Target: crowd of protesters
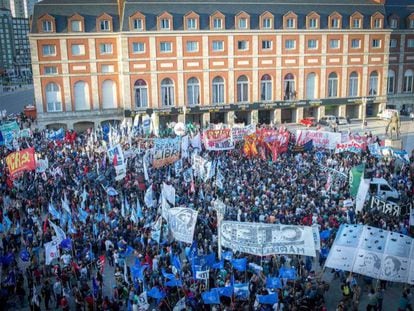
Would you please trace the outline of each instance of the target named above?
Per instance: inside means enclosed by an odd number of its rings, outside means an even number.
[[[362,295],[368,295],[368,310],[385,310],[382,306],[387,283],[341,271],[332,271],[342,284],[340,289],[332,288],[322,280],[323,265],[339,225],[345,223],[366,224],[409,235],[408,215],[392,217],[377,212],[367,211],[356,213],[352,207],[344,207],[344,201],[350,199],[348,179],[335,179],[328,192],[325,187],[329,175],[320,167],[329,167],[345,174],[355,165],[364,162],[368,176],[385,178],[401,195],[400,205],[414,200],[414,157],[407,163],[391,158],[375,158],[368,151],[361,154],[337,154],[324,150],[312,150],[304,152],[293,152],[294,138],[287,152],[280,155],[276,161],[245,157],[241,145],[230,151],[208,152],[202,149],[198,152],[206,159],[214,161],[225,177],[223,190],[211,181],[205,182],[194,177],[194,182],[187,182],[171,166],[158,169],[148,168],[149,179],[145,178],[142,157],[152,145],[151,137],[144,137],[117,124],[112,129],[128,157],[126,177],[119,181],[115,180],[116,172],[106,153],[105,135],[102,129],[90,130],[84,133],[68,132],[63,139],[51,140],[47,138],[47,131],[34,130],[31,137],[17,140],[20,148],[34,147],[38,158],[47,159],[50,167],[44,172],[29,171],[15,179],[10,178],[4,158],[12,151],[0,146],[1,165],[0,221],[3,225],[1,236],[1,281],[0,304],[7,309],[29,308],[35,310],[143,310],[147,308],[158,310],[255,310],[334,310],[361,310],[359,303]],[[330,234],[321,240],[321,251],[317,259],[301,256],[276,255],[263,258],[234,252],[233,257],[244,257],[262,268],[238,272],[227,259],[222,267],[211,269],[208,282],[195,280],[192,271],[190,253],[195,251],[199,256],[218,252],[217,239],[217,216],[211,203],[217,198],[226,204],[225,220],[279,224],[318,225],[320,232],[329,230]],[[152,229],[160,214],[159,204],[152,207],[146,206],[144,196],[149,186],[153,188],[154,200],[158,202],[163,181],[176,188],[176,206],[185,206],[199,211],[192,246],[175,241],[163,230],[159,242],[153,239]],[[222,296],[219,304],[211,306],[204,303],[201,293],[208,289],[248,282],[249,292],[248,297]],[[70,245],[60,245],[59,257],[46,266],[44,245],[52,240],[55,233],[51,221],[65,230]],[[280,288],[270,290],[266,286],[266,276],[277,276],[282,267],[294,267],[298,275],[296,280],[285,280]],[[398,306],[390,310],[411,310],[411,294],[408,287],[403,290]],[[135,211],[139,201],[142,213],[136,222],[121,211],[126,199]],[[342,299],[337,306],[326,306],[326,293],[341,290]],[[148,297],[149,306],[143,306],[140,294],[156,287],[162,295],[158,298]],[[274,290],[279,300],[274,304],[260,304],[255,296],[271,294]],[[182,281],[181,286],[165,286],[166,276],[172,273]],[[146,266],[139,281],[135,281],[131,269],[133,265]],[[70,222],[61,201],[67,199],[71,211]],[[51,201],[61,218],[51,215],[49,207]],[[183,159],[183,171],[191,166],[191,158]],[[113,187],[118,195],[108,195],[107,187]],[[86,212],[86,220],[79,217],[79,208]],[[180,263],[179,270],[172,259],[178,256]],[[23,120],[18,120],[21,127],[30,125]],[[316,151],[324,154],[321,159],[315,156]],[[5,217],[12,223],[5,225]]]

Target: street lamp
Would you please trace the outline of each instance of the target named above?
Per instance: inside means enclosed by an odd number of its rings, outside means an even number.
[[[361,128],[363,129],[365,128],[366,118],[366,109],[367,99],[368,98],[364,97],[362,99],[362,107],[363,111],[362,118],[362,123]]]

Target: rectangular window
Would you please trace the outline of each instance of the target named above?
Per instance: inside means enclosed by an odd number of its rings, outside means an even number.
[[[110,29],[110,21],[108,20],[101,20],[100,23],[100,30],[103,31],[109,31]]]
[[[45,66],[44,69],[44,74],[47,75],[53,75],[58,73],[57,71],[57,67],[53,66]]]
[[[285,40],[285,48],[288,49],[295,49],[295,40]]]
[[[144,53],[145,51],[145,44],[142,42],[133,42],[133,53]]]
[[[85,46],[82,44],[72,44],[71,47],[71,51],[73,56],[78,56],[85,55]]]
[[[81,21],[77,20],[73,20],[72,22],[71,20],[71,28],[72,32],[81,32],[82,30],[82,26]]]
[[[271,49],[272,47],[272,41],[270,40],[262,40],[262,49]]]
[[[216,29],[222,29],[222,19],[218,18],[214,18],[213,23],[213,28]]]
[[[197,52],[198,50],[198,42],[196,41],[187,41],[186,44],[186,48],[187,52]]]
[[[397,26],[398,24],[396,19],[391,19],[390,22],[390,28],[394,29],[398,27]]]
[[[143,24],[142,19],[134,19],[133,22],[133,26],[134,30],[142,30],[143,28]]]
[[[160,24],[160,28],[163,30],[169,30],[170,28],[170,20],[168,19],[161,19]]]
[[[352,26],[354,28],[360,28],[360,19],[353,19]]]
[[[393,76],[388,76],[387,85],[387,93],[390,94],[394,94],[395,77]]]
[[[361,44],[361,40],[359,39],[352,39],[351,44],[351,48],[356,49],[360,48]]]
[[[409,28],[413,29],[414,27],[414,19],[411,19],[409,23]]]
[[[286,27],[289,28],[295,28],[295,22],[293,18],[288,18],[290,19],[287,19],[286,23]]]
[[[247,19],[245,18],[240,18],[238,21],[239,30],[240,29],[247,29]]]
[[[271,19],[269,18],[264,18],[262,21],[262,28],[265,29],[269,29],[273,28],[271,26]]]
[[[407,48],[414,48],[414,39],[408,39],[407,42]]]
[[[380,48],[381,46],[381,40],[379,39],[373,39],[372,42],[372,47],[375,48]]]
[[[309,21],[309,28],[310,28],[314,29],[318,27],[317,19],[313,18],[312,17]]]
[[[42,48],[43,56],[52,56],[56,55],[56,49],[55,45],[43,45]]]
[[[113,47],[111,43],[101,43],[100,46],[100,54],[112,54],[113,52]]]
[[[51,32],[53,31],[52,26],[52,22],[50,21],[43,21],[42,24],[42,28],[43,32]],[[16,25],[13,26],[16,27]]]
[[[309,41],[308,39],[308,48],[311,49],[316,49],[318,46],[318,41],[314,39],[310,39]]]
[[[103,64],[101,67],[101,72],[104,73],[113,73],[114,71],[114,65]]]
[[[340,41],[337,39],[331,39],[330,42],[330,48],[333,49],[338,49],[340,46]]]
[[[375,19],[374,22],[374,28],[379,29],[381,28],[381,19]],[[393,28],[392,25],[391,28]]]
[[[337,18],[332,18],[331,21],[331,28],[339,28],[339,19]]]
[[[390,48],[397,48],[398,41],[396,40],[398,39],[391,39],[390,42]]]
[[[248,41],[244,40],[240,40],[239,42],[238,40],[238,50],[248,50]]]
[[[213,51],[223,51],[224,49],[224,41],[218,40],[214,40],[212,43],[212,47]]]
[[[168,53],[172,51],[172,43],[170,42],[161,42],[160,45],[160,51],[163,53]]]
[[[196,30],[197,28],[197,20],[194,18],[188,18],[187,21],[187,30]]]

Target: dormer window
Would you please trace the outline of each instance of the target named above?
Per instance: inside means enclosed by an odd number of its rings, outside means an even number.
[[[134,19],[133,22],[133,29],[136,30],[143,30],[143,20],[141,19]]]
[[[295,20],[292,18],[288,18],[286,22],[286,27],[289,28],[295,28]]]
[[[337,28],[335,29],[339,28],[339,19],[337,18],[332,18],[331,21],[331,25],[330,23],[331,28]]]
[[[332,29],[338,29],[342,28],[342,16],[338,13],[337,12],[333,12],[328,18],[328,27]]]
[[[350,16],[350,28],[354,29],[358,29],[363,28],[363,16],[361,13],[357,12],[356,12]],[[373,28],[373,18],[377,18],[378,13],[377,13],[372,17],[371,18],[371,28]],[[382,16],[381,14],[380,16]]]
[[[310,19],[309,20],[309,28],[315,29],[318,28],[318,20],[316,18],[312,18]]]
[[[110,21],[108,20],[101,20],[100,23],[100,30],[103,31],[110,31]]]
[[[357,18],[355,19],[353,19],[352,26],[352,28],[360,28],[361,26],[361,20]]]
[[[273,29],[274,19],[273,15],[270,12],[266,11],[260,15],[259,20],[260,25],[260,29],[266,30]]]
[[[197,28],[197,20],[194,18],[188,18],[187,21],[187,30],[196,30]]]
[[[79,20],[72,20],[71,23],[71,31],[74,32],[81,32],[82,30],[82,22]]]
[[[213,21],[213,28],[217,30],[220,29],[222,29],[222,19],[218,18],[214,18]]]
[[[42,23],[42,31],[45,32],[53,32],[53,28],[52,21],[48,20],[44,20]]]
[[[390,21],[390,28],[394,29],[398,28],[398,20],[396,18],[392,18]]]
[[[166,18],[164,18],[160,20],[160,28],[163,30],[169,30],[170,28],[170,20]]]
[[[271,29],[271,19],[269,18],[264,18],[262,21],[262,28],[265,29]]]
[[[382,20],[377,18],[377,19],[374,20],[374,28],[377,29],[381,29],[382,27]]]
[[[240,18],[238,24],[238,28],[241,29],[247,29],[247,19],[245,18]]]

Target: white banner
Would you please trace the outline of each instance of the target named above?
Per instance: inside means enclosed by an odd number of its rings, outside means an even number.
[[[171,185],[165,184],[167,183],[163,183],[162,188],[161,196],[162,196],[161,206],[162,208],[162,217],[167,220],[168,218],[168,210],[173,207],[175,206],[175,188]]]
[[[59,251],[58,247],[59,243],[60,243],[58,239],[55,239],[48,243],[45,243],[45,264],[48,265],[55,259],[58,259],[59,257]]]
[[[355,140],[351,140],[341,143],[337,144],[335,149],[335,153],[349,152],[356,153],[361,153],[364,146],[363,143],[361,143]]]
[[[361,212],[363,208],[367,195],[369,189],[370,181],[369,179],[363,179],[360,184],[358,190],[357,195],[355,200],[356,208],[356,212]]]
[[[193,158],[193,164],[192,166],[194,171],[194,175],[198,177],[202,180],[204,181],[208,180],[211,175],[211,169],[212,163],[210,162],[198,155],[194,155]]]
[[[262,256],[266,256],[276,254],[290,254],[316,257],[315,244],[312,227],[289,225],[278,225],[255,223],[224,221],[221,226],[220,230],[221,236],[221,245],[236,251]]]
[[[116,157],[116,161],[115,166],[120,166],[125,164],[122,148],[119,144],[115,146],[107,149],[107,154],[110,162],[113,163],[114,161],[115,155]]]
[[[413,257],[414,247],[413,239],[409,237],[396,232],[387,231],[379,228],[361,225],[342,225],[336,235],[336,238],[332,246],[325,264],[328,267],[353,272],[372,277],[377,279],[414,284],[414,261]]]
[[[193,210],[188,208],[177,207],[179,208],[173,208],[168,211],[168,223],[170,228],[173,235],[176,240],[191,244],[193,242],[193,238],[195,226],[197,221],[198,211]]]
[[[312,225],[313,239],[314,237],[315,249],[316,251],[320,251],[321,249],[320,235],[319,230],[319,226],[315,224],[316,225]]]
[[[308,130],[296,130],[296,145],[302,145],[309,141],[309,140],[313,140],[313,146],[317,148],[335,149],[337,145],[341,143],[341,133],[329,132],[324,131]]]
[[[208,280],[209,278],[209,270],[204,270],[206,271],[196,271],[196,279],[201,280]]]
[[[233,141],[235,142],[244,140],[244,137],[248,135],[252,134],[256,132],[256,125],[254,124],[248,124],[250,125],[239,127],[232,127],[231,132]]]

